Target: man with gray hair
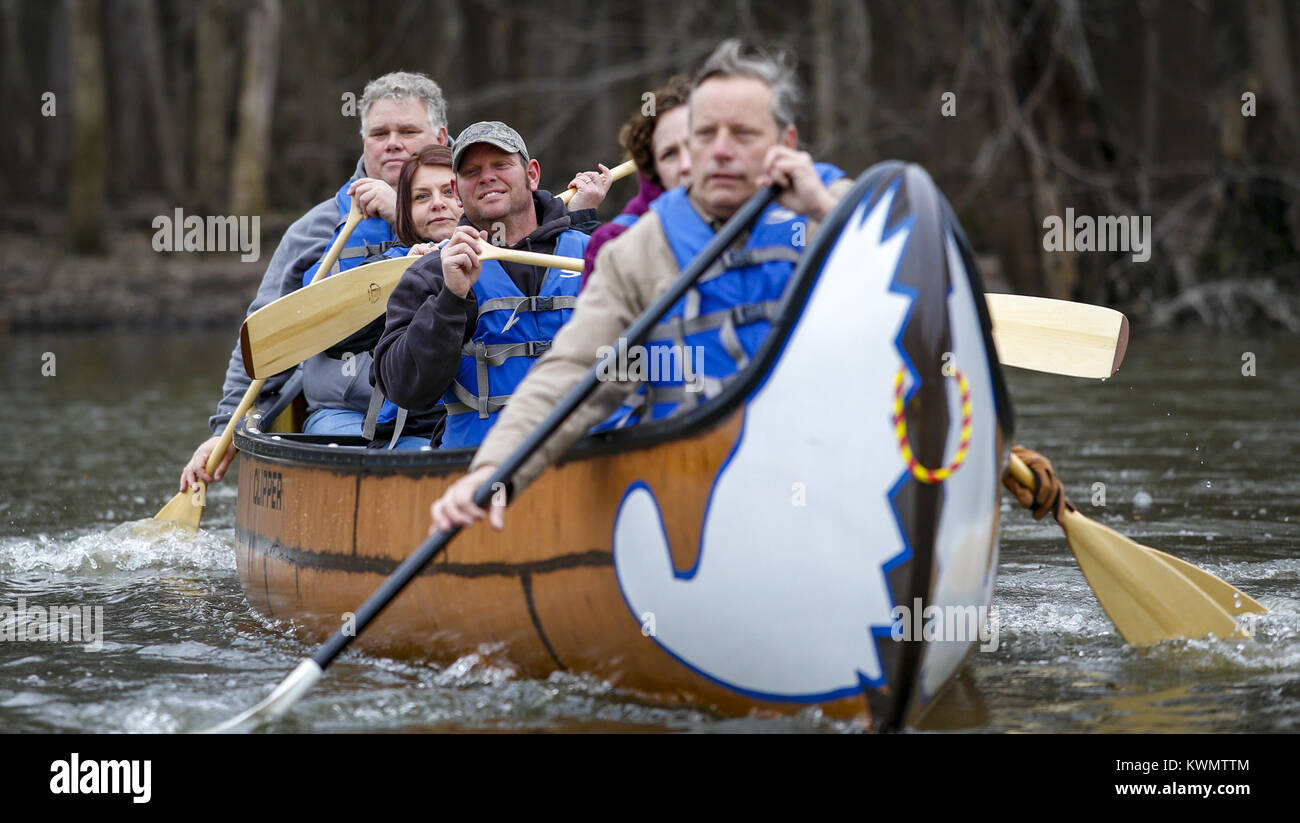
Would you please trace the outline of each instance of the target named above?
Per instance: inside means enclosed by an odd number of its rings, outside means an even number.
[[[487,514],[473,503],[474,493],[596,363],[598,358],[677,277],[751,196],[772,183],[785,191],[754,223],[749,233],[666,314],[646,345],[649,363],[676,360],[683,368],[661,370],[648,381],[634,381],[630,375],[611,375],[512,478],[517,493],[594,425],[618,427],[673,415],[707,401],[756,354],[800,254],[814,231],[852,184],[837,168],[813,162],[809,154],[797,150],[798,136],[793,120],[798,95],[792,67],[779,58],[745,54],[737,40],[721,43],[696,75],[688,103],[691,170],[688,183],[661,196],[633,226],[599,250],[591,279],[576,304],[574,314],[543,358],[532,368],[475,455],[470,473],[453,484],[431,508],[433,528],[469,527]],[[494,500],[490,519],[497,529],[504,528],[504,501]],[[692,359],[702,366],[698,374],[685,367]],[[703,351],[703,358],[686,357],[688,351]]]
[[[439,84],[421,73],[393,72],[372,80],[363,91],[360,103],[362,154],[353,173],[332,198],[318,204],[288,228],[269,263],[249,314],[311,281],[320,258],[341,229],[355,196],[363,219],[351,234],[334,270],[350,269],[395,243],[396,187],[402,163],[426,144],[447,145],[446,104]],[[320,433],[359,433],[371,394],[369,353],[362,353],[343,362],[320,355],[304,364],[303,389],[310,413],[305,430]],[[245,371],[240,345],[237,341],[229,362],[222,397],[209,423],[214,436],[199,445],[181,474],[181,491],[196,487],[199,480],[210,483],[223,477],[236,450],[231,446],[211,476],[206,472],[206,461],[252,380]],[[263,394],[278,391],[290,374],[286,373],[267,380]]]

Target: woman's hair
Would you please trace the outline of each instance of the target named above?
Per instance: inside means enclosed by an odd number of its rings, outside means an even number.
[[[622,126],[619,135],[619,142],[628,152],[642,174],[649,180],[662,188],[663,183],[656,174],[652,139],[658,116],[687,103],[691,87],[687,77],[674,76],[652,94],[650,111],[647,115],[645,107]]]
[[[414,177],[419,167],[441,165],[450,168],[452,164],[452,152],[447,146],[432,144],[422,148],[404,163],[400,171],[397,188],[397,215],[395,232],[402,245],[410,247],[425,241],[416,232],[413,223],[411,204],[411,190]]]

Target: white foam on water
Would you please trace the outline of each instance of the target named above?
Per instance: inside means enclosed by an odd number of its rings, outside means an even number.
[[[122,524],[106,532],[97,531],[77,536],[71,534],[0,538],[0,571],[11,573],[42,572],[96,572],[133,571],[142,569],[235,570],[234,552],[229,541],[201,529],[195,532],[160,521],[146,519]]]

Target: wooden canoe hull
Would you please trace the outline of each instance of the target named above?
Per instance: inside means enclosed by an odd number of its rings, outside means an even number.
[[[354,643],[367,653],[450,662],[469,653],[486,653],[535,678],[559,670],[586,673],[656,701],[713,706],[724,713],[822,711],[889,729],[916,722],[975,648],[976,638],[895,638],[897,606],[988,607],[996,568],[998,485],[1010,415],[976,275],[959,229],[925,172],[895,163],[866,173],[804,256],[781,317],[751,365],[718,398],[680,417],[589,439],[510,504],[505,533],[481,526],[462,532]],[[465,470],[468,452],[370,452],[242,429],[236,436],[241,453],[237,523],[239,576],[252,606],[269,617],[290,620],[310,642],[332,635],[427,534],[429,505]],[[828,405],[799,386],[832,380],[843,403]],[[905,443],[921,466],[956,466],[942,480],[926,479],[908,463]],[[823,351],[864,351],[871,355],[849,370]],[[964,388],[944,371],[956,359]],[[901,430],[891,410],[904,408]]]
[[[629,613],[615,575],[611,537],[622,491],[637,480],[680,491],[663,501],[673,512],[672,563],[680,571],[695,565],[698,539],[688,524],[702,521],[704,502],[690,491],[706,486],[734,444],[740,414],[696,438],[668,442],[643,451],[570,462],[546,474],[511,506],[506,532],[484,528],[467,529],[353,644],[370,654],[448,662],[486,648],[527,677],[544,677],[557,669],[591,674],[615,685],[663,701],[715,706],[726,713],[744,713],[756,707],[785,712],[807,708],[802,704],[752,700],[683,667],[649,637],[642,622]],[[460,473],[395,472],[369,475],[244,454],[239,473],[240,487],[258,490],[238,497],[238,570],[250,603],[268,617],[294,620],[305,639],[320,642],[342,627],[347,617],[428,533],[428,507]],[[822,707],[836,716],[868,715],[864,699],[858,695]]]

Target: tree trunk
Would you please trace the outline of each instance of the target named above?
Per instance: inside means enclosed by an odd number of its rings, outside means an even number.
[[[1161,41],[1159,22],[1159,0],[1151,0],[1140,5],[1144,29],[1144,61],[1142,81],[1141,142],[1137,179],[1138,189],[1138,206],[1142,213],[1147,214],[1151,212],[1152,197],[1150,173],[1155,162],[1158,140],[1161,71],[1160,51]]]
[[[197,88],[197,125],[195,131],[195,160],[199,208],[210,213],[222,210],[226,204],[227,164],[230,139],[229,125],[237,56],[230,45],[233,40],[234,29],[227,0],[205,0],[199,19],[196,34]]]
[[[153,0],[134,0],[133,9],[136,25],[137,46],[142,65],[147,104],[152,115],[157,150],[153,158],[162,175],[162,180],[168,200],[179,202],[185,195],[182,148],[178,136],[179,118],[167,86],[168,71],[157,17],[158,13]]]
[[[105,215],[106,127],[106,110],[101,32],[101,9],[99,0],[71,0],[72,68],[73,81],[71,178],[69,187],[68,226],[72,249],[79,253],[98,253],[105,250],[104,219]]]
[[[41,92],[49,91],[55,94],[56,110],[64,112],[64,116],[41,118],[36,148],[37,164],[34,174],[38,195],[43,202],[63,204],[66,200],[69,183],[70,144],[73,117],[69,116],[72,107],[74,66],[71,48],[73,4],[69,0],[51,6],[52,23],[49,29],[45,79],[35,82]]]
[[[842,141],[838,134],[834,144],[841,151],[847,149],[853,153],[842,162],[850,164],[845,169],[851,174],[877,161],[877,152],[871,134],[873,108],[872,71],[873,48],[870,12],[865,3],[851,2],[843,6],[844,49],[841,70],[851,80],[842,99],[836,102],[840,110],[839,123],[845,137]]]
[[[986,51],[989,59],[991,92],[998,121],[1010,127],[1019,138],[1023,168],[1011,172],[1026,176],[1031,186],[1030,221],[1023,232],[1012,232],[1011,237],[1020,237],[1027,247],[1038,249],[1039,273],[1038,283],[1047,296],[1060,299],[1069,299],[1077,274],[1076,262],[1071,252],[1049,252],[1042,247],[1041,222],[1049,215],[1065,218],[1057,187],[1049,173],[1044,149],[1030,122],[1024,117],[1015,86],[1012,62],[1012,39],[1006,27],[1003,11],[998,4],[991,2],[985,6],[983,24]],[[1013,270],[1010,277],[1024,289],[1025,274]]]
[[[807,141],[813,148],[813,154],[817,157],[828,157],[833,155],[838,143],[839,131],[837,127],[837,64],[835,53],[833,33],[840,31],[835,22],[837,16],[834,0],[814,0],[811,17],[812,31],[813,133]]]
[[[140,195],[158,193],[159,181],[152,172],[153,165],[145,130],[147,120],[142,90],[144,76],[136,42],[135,11],[129,3],[117,1],[108,3],[107,9],[106,32],[107,58],[113,69],[109,75],[110,93],[114,115],[110,142],[109,195],[129,201],[140,199]],[[152,171],[146,174],[144,168]]]
[[[20,111],[35,112],[43,102],[31,85],[27,72],[27,57],[24,52],[20,31],[21,21],[20,7],[17,0],[5,0],[1,6],[4,56],[3,88],[0,92],[0,104],[6,112]],[[2,161],[5,172],[5,181],[22,179],[36,166],[34,122],[40,122],[33,113],[31,117],[21,116],[11,121],[11,137],[3,144],[10,147]],[[6,182],[0,185],[0,195],[7,203],[13,194]]]
[[[231,185],[231,209],[237,216],[261,213],[267,206],[266,181],[275,83],[278,60],[278,49],[281,9],[279,0],[258,0],[247,19],[247,47],[244,63],[239,106],[239,118]]]
[[[1250,58],[1255,68],[1255,75],[1263,85],[1262,91],[1266,101],[1261,105],[1275,107],[1283,130],[1282,141],[1291,141],[1300,135],[1300,103],[1297,99],[1293,77],[1294,69],[1288,43],[1288,29],[1286,16],[1279,0],[1254,0],[1246,4],[1249,35]]]

